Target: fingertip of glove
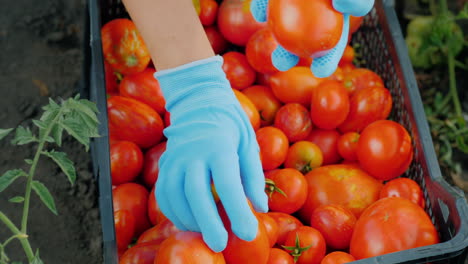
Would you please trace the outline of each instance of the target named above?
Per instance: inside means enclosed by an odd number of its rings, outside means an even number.
[[[252,213],[252,217],[248,217],[248,220],[243,222],[245,223],[241,225],[233,225],[232,228],[233,233],[239,238],[248,242],[254,240],[257,235],[258,229],[258,221],[256,217]]]
[[[215,231],[209,233],[203,234],[203,239],[210,249],[217,253],[222,251],[226,248],[228,240],[228,234],[227,232],[224,228],[219,230],[213,230]]]

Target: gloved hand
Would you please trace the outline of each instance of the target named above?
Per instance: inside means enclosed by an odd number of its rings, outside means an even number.
[[[339,12],[343,13],[344,19],[342,33],[339,41],[336,46],[323,56],[321,57],[314,58],[311,67],[311,69],[315,76],[321,78],[327,77],[334,73],[342,56],[348,40],[349,30],[349,15],[357,16],[357,17],[366,15],[372,8],[375,0],[333,0],[333,8]],[[272,53],[272,63],[279,71],[285,71],[295,66],[299,62],[299,57],[283,48],[280,44]],[[267,19],[268,0],[253,0],[251,3],[250,9],[253,16],[258,22],[265,22]],[[303,0],[306,1],[314,1],[312,0]]]
[[[167,139],[167,149],[161,157],[159,175],[156,185],[156,198],[162,212],[180,229],[201,232],[204,240],[211,249],[217,252],[222,251],[227,245],[228,236],[217,210],[211,190],[212,181],[230,220],[233,232],[241,239],[250,241],[256,238],[258,223],[247,202],[247,197],[258,212],[268,212],[268,199],[264,191],[265,181],[259,156],[259,148],[255,134],[249,120],[233,92],[222,68],[223,60],[221,56],[215,56],[210,58],[194,62],[168,70],[159,71],[155,73],[166,101],[166,107],[171,115],[171,125],[163,131]]]

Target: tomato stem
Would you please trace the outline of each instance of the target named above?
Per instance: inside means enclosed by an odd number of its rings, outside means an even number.
[[[6,226],[11,230],[14,235],[4,242],[1,247],[3,252],[3,249],[12,239],[17,238],[19,239],[27,256],[30,261],[34,258],[34,254],[29,242],[27,238],[28,237],[25,233],[20,231],[6,215],[0,211],[0,220],[5,223]]]

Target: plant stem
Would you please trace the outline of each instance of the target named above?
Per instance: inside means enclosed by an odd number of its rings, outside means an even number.
[[[12,232],[15,236],[17,236],[21,243],[29,261],[30,261],[34,258],[34,254],[29,242],[27,238],[28,237],[24,235],[25,233],[20,231],[11,221],[7,216],[0,211],[0,220],[5,223],[5,224]]]
[[[448,49],[448,59],[449,81],[450,95],[451,95],[455,110],[457,116],[461,118],[462,121],[463,119],[463,124],[465,124],[462,111],[457,89],[455,71],[455,59],[451,49]]]
[[[448,10],[447,1],[445,0],[441,0],[439,1],[440,7],[440,13],[443,14],[448,12]]]

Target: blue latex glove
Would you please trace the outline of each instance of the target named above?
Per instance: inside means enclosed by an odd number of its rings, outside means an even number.
[[[160,169],[156,187],[156,198],[162,212],[180,229],[201,232],[204,240],[211,249],[217,252],[223,251],[227,244],[228,236],[217,210],[211,190],[212,181],[230,220],[233,232],[241,239],[250,241],[256,238],[258,223],[247,202],[247,197],[258,212],[268,212],[268,198],[264,191],[265,181],[259,156],[259,148],[255,134],[248,118],[234,94],[222,68],[223,60],[221,56],[215,56],[210,58],[194,62],[168,70],[159,71],[155,73],[166,101],[166,107],[171,115],[171,125],[163,131],[168,140],[167,147],[159,162]]]
[[[372,8],[375,0],[333,0],[333,7],[339,12],[343,13],[344,19],[342,33],[339,41],[336,46],[323,56],[321,57],[314,58],[311,67],[311,69],[315,76],[321,78],[327,77],[334,73],[346,47],[349,34],[349,14],[357,17],[366,15]],[[272,63],[279,71],[286,71],[298,64],[299,57],[283,48],[280,44],[272,53]],[[260,22],[265,22],[267,19],[268,0],[253,0],[250,7],[253,17]],[[312,0],[303,0],[306,1],[314,1]]]

